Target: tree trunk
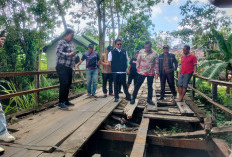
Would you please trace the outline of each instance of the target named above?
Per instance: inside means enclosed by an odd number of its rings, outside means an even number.
[[[120,38],[121,34],[121,28],[120,30],[121,25],[120,24],[120,20],[119,9],[120,8],[116,7],[116,11],[118,24],[118,37],[116,38]]]
[[[103,12],[102,20],[103,24],[103,33],[102,31],[103,35],[103,40],[102,38],[103,45],[103,47],[102,45],[103,49],[102,53],[106,52],[105,51],[105,43],[106,29],[106,18],[105,5],[106,2],[104,0],[103,4],[103,8],[102,6]]]
[[[64,27],[65,31],[67,28],[67,24],[65,19],[63,10],[61,5],[60,0],[57,0],[57,5],[59,12],[60,16],[61,16]]]
[[[228,69],[226,67],[226,82],[230,81],[228,79]],[[226,93],[229,94],[230,94],[230,87],[226,87]]]
[[[95,1],[97,5],[97,12],[98,24],[99,38],[99,50],[100,56],[103,52],[103,39],[104,37],[102,29],[102,21],[101,8],[101,4],[99,0],[95,0]]]
[[[116,33],[115,35],[115,25],[114,20],[113,7],[113,0],[111,0],[110,5],[111,19],[112,25],[113,39],[113,44],[114,46],[115,37]],[[111,43],[110,44],[111,46]]]

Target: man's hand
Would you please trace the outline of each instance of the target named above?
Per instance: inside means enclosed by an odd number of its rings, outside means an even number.
[[[76,52],[70,52],[69,55],[71,57],[75,56],[76,54]]]
[[[193,74],[194,76],[197,75],[197,72],[194,72]]]
[[[0,47],[3,47],[4,46],[5,38],[6,37],[0,37]]]
[[[155,74],[155,79],[158,79],[159,75],[157,74]]]

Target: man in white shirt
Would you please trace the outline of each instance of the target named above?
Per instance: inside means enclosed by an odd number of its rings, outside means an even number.
[[[121,84],[123,85],[124,93],[126,94],[126,98],[129,102],[131,99],[131,97],[128,91],[127,83],[126,82],[126,78],[127,62],[129,58],[128,59],[128,55],[126,51],[127,50],[122,49],[122,43],[120,39],[116,39],[115,42],[115,47],[108,55],[108,59],[109,63],[111,66],[111,71],[113,75],[114,84],[115,102],[118,102],[119,98],[119,87],[118,89],[119,84]]]

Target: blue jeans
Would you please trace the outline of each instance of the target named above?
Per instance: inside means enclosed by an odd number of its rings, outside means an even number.
[[[86,69],[86,74],[87,84],[87,88],[88,94],[96,95],[95,94],[97,88],[98,78],[98,69]],[[93,88],[91,88],[91,84],[93,83]]]
[[[7,132],[6,123],[5,115],[3,109],[2,111],[2,106],[0,102],[0,135],[1,135]]]

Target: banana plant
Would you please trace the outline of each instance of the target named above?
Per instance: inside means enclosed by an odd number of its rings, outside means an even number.
[[[206,59],[202,61],[198,67],[198,71],[200,72],[202,76],[207,77],[211,79],[216,79],[218,78],[220,73],[224,71],[231,70],[232,68],[232,34],[230,35],[228,39],[225,39],[223,35],[219,32],[214,29],[213,28],[212,32],[216,40],[218,45],[219,51],[213,50],[210,51],[211,54]]]

